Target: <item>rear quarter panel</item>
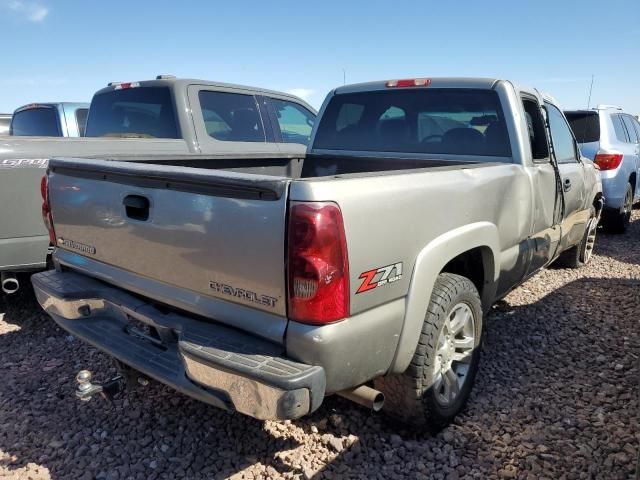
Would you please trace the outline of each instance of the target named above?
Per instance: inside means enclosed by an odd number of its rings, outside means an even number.
[[[531,182],[521,166],[512,164],[493,164],[474,168],[439,169],[354,178],[327,178],[323,180],[293,182],[290,194],[290,200],[335,201],[341,208],[344,219],[350,269],[351,315],[356,315],[402,297],[406,298],[406,314],[396,357],[404,359],[394,364],[395,371],[403,371],[415,347],[435,278],[445,265],[458,254],[476,247],[487,247],[491,253],[495,267],[486,280],[485,296],[492,302],[501,268],[508,269],[502,273],[508,275],[514,266],[510,259],[514,250],[518,254],[520,241],[529,235],[532,219]],[[364,272],[395,264],[402,264],[402,276],[396,281],[356,294],[364,279]]]

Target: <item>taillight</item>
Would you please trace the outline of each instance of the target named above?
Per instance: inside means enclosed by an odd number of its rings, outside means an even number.
[[[594,159],[594,163],[598,166],[600,170],[611,170],[617,168],[621,163],[623,158],[623,154],[619,153],[597,153]]]
[[[53,225],[53,221],[50,207],[49,203],[48,186],[48,178],[46,174],[42,178],[40,187],[42,199],[42,213],[43,221],[48,231],[51,244],[56,245],[56,239],[54,230]]]
[[[304,203],[293,203],[290,212],[288,232],[288,314],[290,318],[304,323],[323,324],[337,321],[349,317],[349,275],[346,242],[342,215],[338,206],[330,202],[306,202]]]

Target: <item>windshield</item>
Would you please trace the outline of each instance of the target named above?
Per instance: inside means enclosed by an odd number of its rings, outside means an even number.
[[[45,136],[58,137],[62,136],[58,119],[57,110],[53,107],[45,107],[31,108],[14,113],[11,125],[11,135],[18,136]]]
[[[170,91],[168,87],[137,87],[125,89],[114,90],[94,96],[91,104],[86,126],[85,137],[103,137],[160,138],[180,138]]]
[[[503,113],[497,93],[490,90],[442,89],[418,89],[386,90],[334,95],[321,118],[313,147],[318,149],[395,152],[401,153],[458,154],[486,156],[511,157],[509,139]]]

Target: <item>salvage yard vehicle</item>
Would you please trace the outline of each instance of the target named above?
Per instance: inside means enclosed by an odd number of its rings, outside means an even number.
[[[58,102],[60,103],[33,103],[20,107],[14,111],[9,134],[13,136],[74,137],[83,136],[89,107],[89,103]]]
[[[306,156],[273,158],[229,157],[224,165],[205,156],[186,162],[184,157],[131,157],[127,161],[52,159],[43,182],[43,214],[55,245],[54,270],[33,275],[32,282],[40,305],[63,329],[116,358],[123,373],[105,384],[91,382],[91,372],[80,371],[77,395],[85,400],[98,392],[112,392],[136,376],[151,377],[201,401],[260,419],[294,419],[317,410],[327,395],[338,394],[416,426],[447,424],[466,405],[478,367],[484,314],[494,302],[556,259],[576,268],[590,261],[602,203],[601,182],[592,161],[582,158],[565,117],[553,99],[505,80],[435,78],[366,83],[336,88],[325,100]]]
[[[602,221],[604,227],[614,233],[624,233],[629,225],[633,203],[640,200],[640,123],[631,115],[624,113],[620,107],[605,105],[601,105],[593,109],[581,111],[566,111],[565,114],[579,143],[582,154],[593,160],[601,172],[605,204]]]
[[[272,156],[301,155],[305,151],[316,113],[307,103],[292,95],[257,88],[198,80],[179,79],[160,75],[156,80],[124,83],[114,82],[94,95],[89,111],[85,138],[7,137],[0,139],[0,226],[0,272],[2,276],[2,289],[6,294],[18,291],[19,281],[15,273],[42,269],[46,266],[51,238],[42,223],[40,194],[32,187],[40,183],[49,158],[59,156],[92,158],[158,154],[183,156],[220,155],[222,163],[228,153]],[[14,118],[13,129],[26,129],[34,117],[25,118],[41,108],[19,109]]]
[[[0,113],[0,136],[3,135],[8,135],[9,133],[9,129],[12,115],[10,114],[4,114]]]

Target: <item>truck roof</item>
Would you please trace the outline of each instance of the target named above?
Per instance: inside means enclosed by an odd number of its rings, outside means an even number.
[[[85,102],[37,102],[24,105],[17,108],[14,112],[14,114],[24,110],[35,108],[50,107],[61,107],[59,106],[69,107],[70,109],[83,108],[89,108],[89,103]]]
[[[200,85],[218,88],[226,88],[244,90],[256,94],[262,94],[292,99],[299,103],[302,103],[315,113],[316,109],[312,107],[306,102],[297,96],[284,92],[249,86],[208,80],[184,78],[179,78],[168,76],[161,76],[153,80],[147,80],[128,82],[111,82],[108,86],[97,91],[96,95],[112,91],[118,85],[129,83],[134,83],[138,86],[143,87],[151,87],[166,86],[180,89],[185,88],[190,85]]]
[[[589,109],[567,109],[566,112],[586,114],[588,113],[595,114],[599,111],[604,110],[613,110],[623,112],[623,110],[621,107],[613,105],[598,105]]]
[[[429,86],[437,88],[461,88],[484,89],[491,89],[500,80],[495,78],[451,77],[415,77],[420,79],[424,78],[429,80]],[[336,94],[350,93],[379,90],[386,90],[388,82],[396,79],[383,80],[342,86],[335,89]]]
[[[496,78],[472,77],[415,77],[409,80],[428,81],[428,88],[451,88],[474,89],[494,89],[499,82],[505,82],[511,84],[517,91],[529,93],[540,98],[541,101],[547,101],[559,107],[558,101],[549,94],[531,87],[507,80]],[[335,94],[355,93],[382,90],[388,89],[388,82],[399,81],[396,79],[384,80],[347,85],[335,88],[327,98]]]

